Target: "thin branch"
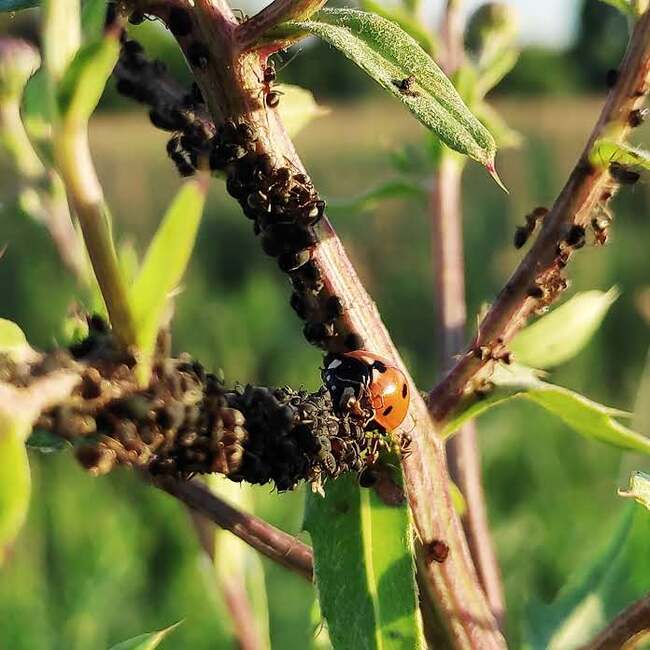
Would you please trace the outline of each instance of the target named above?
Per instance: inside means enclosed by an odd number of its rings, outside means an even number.
[[[242,23],[236,30],[236,38],[241,52],[253,46],[260,38],[264,34],[274,27],[286,21],[305,19],[318,10],[325,4],[327,0],[274,0],[259,12]]]
[[[243,541],[270,559],[291,570],[311,582],[313,578],[313,556],[311,548],[294,537],[274,527],[270,524],[254,516],[238,510],[216,496],[202,484],[194,481],[181,481],[168,477],[159,477],[154,480],[154,485],[176,498],[222,528],[231,532]]]
[[[462,164],[455,155],[444,155],[435,174],[431,198],[432,238],[432,255],[436,288],[438,333],[441,366],[445,367],[462,348],[466,318],[464,275],[464,261],[462,236],[461,187]],[[456,482],[465,498],[467,510],[463,523],[471,554],[492,611],[497,619],[502,624],[505,612],[504,596],[500,573],[488,524],[487,510],[482,486],[481,465],[475,424],[470,421],[447,443],[447,453],[452,481]]]
[[[607,132],[608,139],[623,142],[630,129],[628,118],[631,112],[642,105],[648,90],[648,78],[650,74],[650,12],[646,12],[638,21],[620,67],[618,81],[612,90],[579,160],[551,210],[546,216],[538,238],[503,289],[479,327],[479,331],[465,354],[428,396],[435,419],[440,422],[445,420],[470,384],[484,368],[493,362],[488,355],[475,355],[477,349],[493,349],[498,343],[507,343],[524,324],[530,315],[556,298],[558,293],[546,284],[546,279],[561,277],[561,268],[573,251],[564,244],[572,226],[586,226],[595,207],[610,197],[617,184],[612,178],[606,164],[595,166],[589,162],[589,155],[595,142]]]
[[[463,162],[454,154],[443,153],[438,167],[434,175],[430,206],[432,223],[432,254],[437,306],[436,315],[439,344],[440,365],[444,369],[462,348],[465,336],[466,314],[461,189]],[[471,554],[490,607],[500,625],[504,625],[505,601],[499,568],[489,528],[486,504],[482,485],[481,464],[475,422],[468,422],[446,446],[451,477],[457,484],[464,496],[467,508],[463,523]],[[462,65],[464,57],[463,26],[460,0],[448,0],[441,27],[442,57],[441,66],[447,75],[451,75]]]
[[[642,639],[646,639],[650,632],[650,593],[633,603],[615,617],[591,642],[584,646],[582,650],[633,650]]]

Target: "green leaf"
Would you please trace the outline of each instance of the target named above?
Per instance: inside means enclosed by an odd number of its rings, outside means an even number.
[[[285,23],[274,31],[273,36],[299,38],[305,33],[314,34],[334,46],[361,68],[380,85],[404,104],[426,127],[430,129],[451,148],[480,162],[494,175],[495,141],[487,130],[465,105],[452,84],[430,57],[413,38],[392,22],[376,15],[352,9],[325,9],[313,15],[311,20]],[[405,92],[398,87],[407,79],[412,79],[411,89]]]
[[[329,200],[328,205],[331,210],[335,211],[339,210],[344,211],[357,211],[372,210],[378,204],[386,200],[397,199],[415,200],[425,202],[427,198],[427,190],[416,182],[403,179],[392,179],[375,187],[360,195],[346,199]]]
[[[153,650],[158,647],[161,642],[174,630],[180,625],[182,621],[181,621],[161,630],[143,634],[113,646],[110,650]]]
[[[293,137],[314,119],[328,114],[330,110],[317,104],[313,95],[310,91],[295,85],[280,84],[274,88],[283,94],[283,98],[278,107],[281,118],[290,136]]]
[[[537,368],[547,368],[559,365],[572,358],[584,348],[598,329],[609,309],[619,296],[619,292],[615,287],[606,292],[588,291],[579,293],[563,304],[521,331],[513,340],[510,347],[519,363]]]
[[[478,76],[478,84],[476,92],[480,97],[485,97],[489,91],[496,87],[515,66],[519,58],[519,51],[513,48],[508,48],[499,52],[489,63],[486,67],[481,70]]]
[[[523,646],[528,650],[565,650],[583,647],[618,613],[628,605],[647,593],[650,570],[650,555],[647,551],[650,538],[650,518],[647,511],[637,505],[633,505],[623,513],[622,520],[606,548],[583,568],[579,568],[551,605],[536,603],[530,608],[525,627],[526,641]]]
[[[129,298],[136,325],[136,336],[142,357],[143,377],[147,370],[154,348],[157,335],[167,307],[170,295],[177,287],[185,271],[191,255],[201,218],[207,189],[206,179],[198,178],[184,184],[168,209],[149,247],[140,271],[130,291]]]
[[[68,66],[60,83],[57,94],[58,107],[64,120],[68,123],[80,123],[84,124],[88,121],[98,104],[107,82],[118,59],[120,46],[118,40],[112,37],[106,37],[98,41],[92,42],[80,48],[74,58]]]
[[[650,171],[650,152],[641,149],[627,144],[613,141],[606,139],[599,139],[593,146],[590,156],[590,162],[595,165],[602,166],[606,166],[614,162],[624,165],[628,165],[640,167]]]
[[[650,510],[650,474],[639,471],[634,471],[630,478],[629,488],[627,490],[619,489],[618,492],[619,496],[630,498],[633,498],[647,509]]]
[[[103,33],[106,16],[106,8],[107,4],[106,0],[85,0],[83,3],[81,21],[82,31],[85,41],[91,41],[96,40],[101,38]]]
[[[615,8],[625,15],[632,18],[636,18],[636,12],[630,0],[600,0],[605,4],[607,4]]]
[[[29,436],[26,441],[27,447],[38,451],[45,454],[54,453],[61,451],[71,446],[71,443],[60,437],[48,431],[41,429],[35,429]]]
[[[360,4],[363,10],[380,16],[397,24],[405,32],[414,38],[422,48],[432,57],[436,55],[438,48],[433,36],[414,15],[399,7],[389,7],[374,0],[362,0]]]
[[[496,366],[491,379],[495,388],[485,396],[481,398],[473,394],[468,394],[446,423],[440,435],[448,437],[466,422],[498,404],[514,398],[522,398],[534,402],[557,416],[576,432],[585,437],[603,442],[622,449],[650,454],[650,438],[621,425],[614,417],[624,417],[630,414],[594,402],[583,396],[568,389],[541,381],[532,369],[516,365],[508,367]]]
[[[0,353],[6,353],[10,354],[14,352],[19,351],[29,346],[26,339],[25,335],[17,324],[6,319],[0,318]]]
[[[5,11],[13,11],[20,10],[28,8],[36,7],[40,5],[40,0],[0,0],[0,12]]]
[[[413,650],[422,646],[415,587],[409,519],[406,503],[390,506],[380,500],[374,490],[361,489],[353,476],[345,476],[326,484],[325,498],[313,493],[308,495],[305,516],[305,527],[310,533],[314,548],[316,581],[322,613],[327,622],[330,638],[335,649]]]
[[[20,418],[13,418],[5,411],[0,410],[0,565],[2,565],[9,547],[22,527],[27,515],[31,488],[31,482],[29,466],[24,441],[31,428],[31,422]]]

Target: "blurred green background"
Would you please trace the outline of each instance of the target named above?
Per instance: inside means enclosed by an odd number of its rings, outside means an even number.
[[[9,650],[103,648],[134,635],[185,619],[165,648],[234,648],[224,603],[206,584],[205,564],[186,513],[176,502],[148,487],[125,470],[97,480],[85,475],[68,454],[44,456],[32,453],[34,489],[29,521],[0,580],[0,649]],[[630,468],[643,469],[642,460],[579,438],[563,424],[530,404],[514,403],[480,418],[479,427],[489,513],[506,589],[509,612],[508,634],[517,647],[523,610],[531,598],[551,600],[570,573],[594,554],[607,539],[624,507],[615,489],[625,483]],[[582,30],[575,45],[563,52],[525,51],[520,64],[493,102],[526,140],[520,149],[499,154],[500,173],[512,193],[504,195],[478,165],[469,165],[464,180],[464,209],[469,313],[473,315],[493,297],[521,256],[511,245],[514,228],[534,205],[550,205],[575,161],[604,99],[604,72],[617,64],[626,29],[606,8],[599,8],[614,31],[607,56],[594,55]],[[222,182],[214,181],[194,258],[176,306],[174,348],[191,352],[210,367],[223,367],[228,381],[318,386],[320,355],[302,339],[300,323],[287,304],[289,285],[272,260],[262,254],[246,220],[226,194]],[[552,380],[612,406],[633,410],[650,336],[649,186],[646,181],[620,193],[614,204],[616,216],[610,243],[604,251],[588,245],[571,265],[572,291],[618,285],[622,293],[596,337],[578,358],[553,372]],[[298,136],[297,147],[325,199],[352,197],[392,175],[388,153],[422,138],[423,131],[397,104],[383,97],[331,49],[307,48],[280,76],[315,90],[318,99],[332,109]],[[336,228],[422,390],[430,387],[437,377],[428,215],[410,203],[391,201],[365,213],[332,212]],[[141,253],[180,182],[164,154],[165,136],[151,127],[144,111],[118,100],[110,89],[103,109],[92,121],[92,147],[120,242],[132,242]],[[0,166],[0,245],[9,244],[0,264],[0,315],[18,322],[35,346],[48,347],[61,338],[61,323],[75,295],[75,284],[66,277],[45,231],[16,211],[10,173]],[[314,592],[300,579],[265,561],[273,648],[284,650],[309,647],[317,626],[310,620]],[[254,491],[256,512],[289,532],[300,533],[303,493],[279,495],[263,487]],[[147,25],[143,37],[179,71],[182,65],[155,27]],[[648,144],[650,129],[642,127],[634,140]]]

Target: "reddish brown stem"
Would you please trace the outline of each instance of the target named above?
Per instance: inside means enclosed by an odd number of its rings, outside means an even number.
[[[435,176],[431,199],[433,269],[436,286],[437,315],[441,366],[445,366],[461,348],[464,340],[464,328],[466,320],[461,194],[462,163],[455,156],[444,155]],[[457,484],[466,499],[467,511],[463,522],[471,554],[492,611],[499,622],[503,622],[505,606],[500,573],[489,529],[486,504],[482,487],[481,465],[475,424],[471,422],[460,429],[454,438],[447,443],[447,453],[451,477]]]
[[[209,489],[197,482],[181,481],[167,477],[155,479],[155,485],[176,498],[222,528],[229,531],[270,559],[291,570],[309,581],[313,581],[313,556],[311,548],[294,537],[274,527],[270,524],[254,516],[238,510],[216,496]]]
[[[650,632],[650,593],[633,603],[614,618],[605,629],[598,634],[591,642],[584,646],[583,650],[633,650],[642,639],[646,639]]]
[[[650,72],[650,11],[646,11],[637,23],[624,58],[619,68],[619,78],[611,92],[578,162],[552,208],[546,216],[538,238],[503,289],[480,325],[479,331],[467,351],[429,395],[435,420],[441,422],[446,419],[474,378],[490,363],[490,359],[471,353],[478,347],[492,348],[498,341],[508,342],[540,305],[540,298],[529,295],[537,280],[558,267],[558,248],[564,241],[572,225],[588,226],[590,216],[596,205],[615,185],[605,164],[595,166],[589,163],[589,156],[595,142],[606,133],[611,141],[623,142],[629,131],[629,113],[642,105],[648,90],[648,79]]]
[[[461,187],[463,164],[456,154],[444,153],[434,176],[430,204],[432,224],[432,254],[435,283],[436,315],[440,365],[444,369],[462,348],[465,337],[466,314]],[[490,607],[498,622],[502,625],[505,612],[505,603],[500,572],[489,528],[486,504],[482,484],[481,464],[475,423],[469,422],[458,431],[456,435],[446,446],[451,477],[457,484],[465,498],[467,509],[463,522],[471,554]],[[459,0],[448,0],[441,27],[441,40],[443,47],[441,65],[447,75],[451,75],[461,66],[464,58],[463,25]]]

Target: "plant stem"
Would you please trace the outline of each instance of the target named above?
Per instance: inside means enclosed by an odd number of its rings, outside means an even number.
[[[282,22],[305,19],[318,10],[325,4],[327,0],[274,0],[259,12],[242,23],[236,30],[236,36],[240,49],[244,51],[253,45],[265,33]]]
[[[125,347],[136,346],[135,326],[128,300],[128,296],[125,284],[119,269],[109,224],[107,211],[101,187],[94,168],[88,145],[87,128],[76,124],[69,127],[64,126],[55,136],[55,152],[58,168],[62,176],[68,196],[79,221],[92,266],[104,300],[114,332],[120,343]]]
[[[617,615],[591,642],[584,646],[583,650],[633,650],[638,644],[647,639],[650,634],[650,592],[629,606]]]
[[[461,185],[464,162],[455,154],[444,150],[438,167],[434,175],[430,204],[432,229],[432,257],[436,291],[435,296],[437,304],[436,317],[438,334],[440,367],[444,369],[461,349],[465,338],[466,310],[462,216]],[[457,484],[465,498],[467,509],[463,523],[472,558],[491,609],[498,622],[502,626],[505,613],[504,595],[499,568],[489,528],[486,504],[482,485],[481,464],[475,423],[471,422],[462,427],[447,445],[447,455],[451,477]],[[447,75],[452,75],[462,64],[464,56],[462,19],[460,14],[461,4],[460,0],[448,0],[441,27],[441,41],[443,46],[441,66]]]
[[[462,347],[466,318],[462,229],[461,194],[462,161],[456,155],[446,154],[442,158],[435,175],[431,199],[432,235],[432,258],[436,283],[437,317],[440,347],[439,354],[442,368],[449,363]],[[502,624],[505,611],[503,591],[499,569],[489,529],[486,504],[482,487],[481,465],[475,424],[471,422],[461,428],[447,444],[447,455],[451,477],[457,484],[465,497],[467,510],[463,523],[471,554],[492,611],[497,619]]]
[[[291,570],[309,581],[313,581],[313,556],[311,548],[294,537],[277,529],[270,524],[254,516],[238,510],[216,496],[206,487],[195,481],[181,481],[168,477],[154,479],[154,484],[222,528],[229,531],[270,559]]]
[[[467,351],[430,393],[429,398],[437,422],[444,422],[474,378],[492,362],[471,352],[478,347],[484,346],[489,349],[500,339],[506,344],[539,306],[539,299],[528,295],[529,288],[536,286],[536,279],[557,268],[557,251],[572,225],[587,226],[592,212],[605,193],[616,186],[606,165],[594,166],[588,161],[594,142],[607,133],[608,139],[623,143],[630,129],[628,118],[631,111],[641,107],[648,92],[650,72],[650,11],[646,11],[636,24],[625,56],[619,68],[619,77],[606,102],[579,160],[549,213],[545,217],[539,236],[500,293],[480,325],[479,330]]]

